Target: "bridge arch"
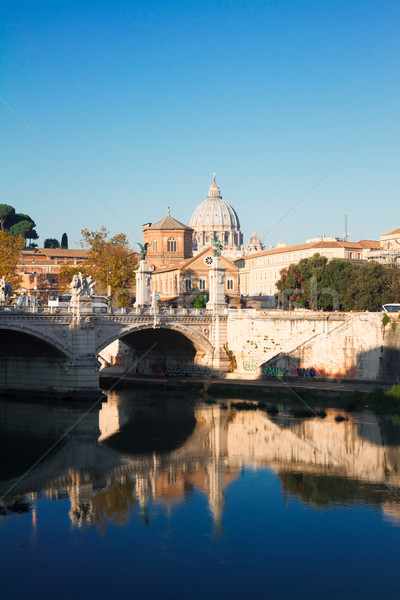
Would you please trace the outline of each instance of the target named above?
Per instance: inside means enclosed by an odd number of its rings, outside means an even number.
[[[13,343],[13,332],[14,334],[15,342],[22,342],[25,340],[29,343],[32,339],[36,339],[39,343],[39,347],[35,349],[43,350],[47,349],[54,354],[54,350],[58,358],[70,359],[72,355],[68,347],[67,346],[45,332],[43,332],[43,327],[40,332],[37,329],[26,324],[25,321],[23,325],[11,324],[3,325],[0,321],[0,348],[8,348],[8,355],[10,348],[10,342]],[[21,355],[21,347],[16,354]],[[0,350],[0,357],[3,353]]]
[[[148,330],[148,331],[167,330],[174,331],[181,334],[189,340],[191,341],[197,353],[202,356],[213,353],[214,349],[207,337],[196,330],[181,324],[169,323],[164,323],[153,328],[150,324],[128,325],[120,329],[113,331],[101,339],[96,349],[97,354],[113,342],[119,340],[123,341],[128,336],[137,332]]]
[[[144,375],[167,374],[171,368],[174,374],[181,373],[192,373],[210,366],[212,362],[213,348],[208,339],[199,332],[184,325],[172,323],[163,323],[153,328],[148,322],[134,325],[129,325],[104,337],[97,349],[98,354],[113,342],[120,339],[130,350],[130,359],[123,358],[123,364],[129,365],[130,361],[135,373]],[[114,348],[110,352],[109,357],[102,355],[102,359],[113,360],[112,355],[121,353],[126,356],[127,348]]]

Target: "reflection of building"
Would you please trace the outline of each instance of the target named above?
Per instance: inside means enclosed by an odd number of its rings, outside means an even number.
[[[21,432],[25,437],[34,431],[38,439],[76,424],[75,433],[67,436],[64,446],[42,461],[22,478],[15,471],[13,478],[0,482],[0,496],[12,486],[16,497],[38,493],[54,499],[70,496],[70,519],[79,527],[94,525],[104,527],[108,522],[125,523],[134,511],[140,510],[145,523],[151,518],[151,503],[162,503],[170,510],[195,488],[206,495],[216,531],[221,531],[226,488],[246,466],[273,469],[280,476],[283,487],[289,492],[320,505],[337,501],[339,490],[326,482],[329,477],[342,478],[345,502],[355,502],[361,499],[382,507],[387,518],[398,524],[399,504],[394,500],[400,485],[400,436],[397,427],[388,419],[378,417],[369,411],[346,415],[347,420],[336,423],[337,410],[328,410],[326,419],[296,419],[283,414],[271,419],[264,411],[239,411],[214,405],[188,405],[187,400],[170,399],[169,407],[163,402],[154,405],[134,403],[129,391],[125,403],[121,394],[112,393],[99,412],[84,413],[84,409],[51,408],[46,410],[44,405],[5,403],[0,409],[7,417],[0,420],[0,433]],[[154,417],[160,420],[167,439],[174,434],[175,446],[168,451],[142,450],[128,426],[135,422],[147,444]],[[392,496],[382,494],[382,481],[394,489]],[[182,444],[175,442],[183,430]],[[126,446],[120,447],[121,435]],[[158,431],[154,444],[159,443]],[[192,425],[187,429],[188,419]]]
[[[214,175],[213,181],[210,187],[208,197],[195,210],[190,221],[190,225],[194,231],[193,236],[193,249],[195,253],[200,252],[206,248],[210,247],[212,240],[224,241],[225,243],[223,254],[232,259],[243,254],[243,235],[240,229],[240,225],[238,217],[235,211],[229,203],[225,201],[222,197]]]
[[[275,307],[276,282],[280,279],[280,273],[283,268],[287,268],[291,264],[297,264],[301,259],[308,258],[317,253],[330,259],[339,258],[359,263],[365,260],[366,256],[370,250],[377,247],[379,243],[374,241],[362,240],[358,242],[348,242],[338,238],[329,238],[321,237],[313,240],[309,240],[304,244],[289,246],[281,242],[275,248],[262,252],[246,255],[234,262],[240,268],[240,293],[251,299],[259,300],[263,308]]]
[[[392,265],[390,264],[400,265],[400,227],[381,236],[378,248],[372,249],[367,254],[365,258],[385,264]]]

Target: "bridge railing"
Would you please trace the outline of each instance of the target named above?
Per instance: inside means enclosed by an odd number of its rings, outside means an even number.
[[[210,310],[202,308],[187,308],[183,307],[177,308],[155,308],[115,307],[109,307],[105,309],[94,308],[94,314],[124,315],[163,316],[197,316],[214,314]],[[71,307],[63,307],[35,306],[22,308],[11,306],[0,307],[0,315],[21,314],[54,315],[68,315],[73,313]],[[227,309],[223,309],[219,314],[227,314]]]

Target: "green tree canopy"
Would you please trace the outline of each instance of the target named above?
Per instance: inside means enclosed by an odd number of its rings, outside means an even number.
[[[14,207],[4,204],[0,204],[0,231],[7,231],[16,236],[22,235],[23,239],[36,240],[39,236],[35,230],[36,224],[30,216],[23,213],[16,213]]]
[[[15,210],[12,206],[5,204],[0,204],[0,231],[7,231],[12,223],[13,218],[15,214]]]
[[[60,244],[57,239],[53,238],[46,238],[44,241],[44,248],[51,248],[55,249],[60,248]]]
[[[352,263],[347,260],[335,258],[330,261],[325,257],[316,254],[309,258],[300,260],[298,264],[291,264],[288,268],[281,270],[281,278],[277,283],[277,287],[280,293],[280,301],[283,294],[285,303],[294,302],[299,306],[311,309],[330,310],[335,308],[346,311],[373,311],[378,309],[382,304],[399,301],[400,293],[400,269],[396,266],[387,266],[373,261],[365,263]]]
[[[66,249],[68,249],[68,237],[66,233],[64,233],[62,234],[61,243],[61,248]]]

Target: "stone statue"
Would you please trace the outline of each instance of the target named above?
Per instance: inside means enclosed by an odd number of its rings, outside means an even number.
[[[221,256],[221,254],[225,244],[225,241],[220,241],[212,239],[213,253],[214,256],[217,257]]]
[[[140,253],[141,255],[140,260],[145,260],[147,253],[147,249],[150,244],[147,241],[143,246],[141,243],[137,243],[137,244],[140,248]]]
[[[92,276],[83,277],[80,271],[79,273],[74,275],[70,285],[71,293],[74,298],[85,296],[92,296],[96,283]]]
[[[9,298],[12,294],[12,288],[11,284],[6,282],[5,278],[4,276],[0,278],[0,301],[1,303],[5,303],[8,297]]]

